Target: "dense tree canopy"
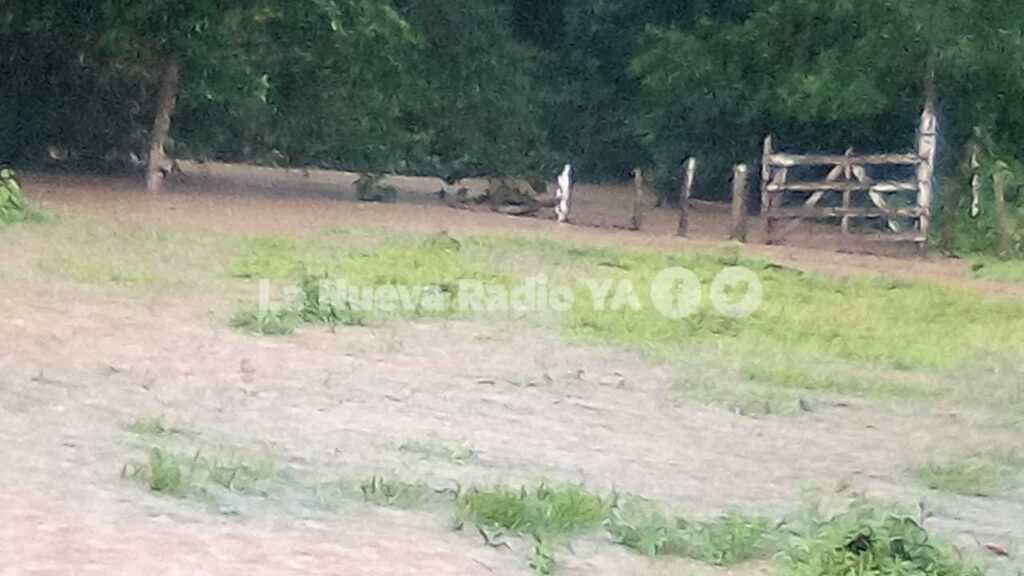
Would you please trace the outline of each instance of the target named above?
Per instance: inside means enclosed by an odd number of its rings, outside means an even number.
[[[680,163],[690,154],[701,159],[699,195],[722,196],[731,164],[756,161],[761,140],[770,131],[787,148],[825,150],[908,150],[926,94],[932,91],[941,112],[943,176],[958,179],[974,134],[984,132],[990,156],[1010,162],[1024,144],[1024,116],[1016,110],[1024,98],[1024,5],[1013,0],[392,0],[8,0],[0,10],[0,161],[38,161],[54,147],[77,163],[104,169],[147,154],[162,71],[170,59],[181,63],[180,91],[168,145],[180,156],[460,177],[477,174],[548,174],[564,161],[572,160],[586,179],[623,178],[633,166],[646,165],[660,189],[671,194]]]

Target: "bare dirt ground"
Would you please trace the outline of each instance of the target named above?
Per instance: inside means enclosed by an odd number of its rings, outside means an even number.
[[[332,510],[306,502],[300,493],[242,502],[229,514],[212,513],[192,503],[154,496],[120,475],[123,463],[144,454],[145,443],[123,431],[122,422],[161,414],[172,424],[197,433],[203,444],[238,450],[270,450],[281,465],[313,482],[390,474],[444,488],[456,483],[513,484],[547,480],[581,482],[594,489],[637,493],[698,516],[730,509],[776,514],[793,510],[808,486],[833,491],[840,482],[885,499],[908,503],[924,500],[935,515],[929,522],[973,553],[989,542],[1024,551],[1024,492],[988,499],[960,498],[924,491],[908,476],[908,466],[927,458],[1018,442],[1013,431],[955,414],[904,412],[859,403],[791,418],[751,418],[687,401],[673,391],[674,375],[646,358],[617,349],[569,347],[547,331],[507,325],[436,323],[299,332],[289,339],[263,339],[236,333],[208,312],[208,297],[163,294],[134,298],[61,282],[0,278],[0,483],[0,574],[528,574],[523,555],[485,546],[474,532],[451,532],[443,513],[383,510],[349,501]],[[199,182],[158,197],[139,195],[137,182],[65,176],[27,177],[27,192],[55,213],[90,213],[149,226],[221,232],[301,233],[335,225],[369,225],[471,233],[479,231],[551,236],[579,241],[685,250],[713,245],[722,219],[711,213],[695,223],[703,240],[678,240],[663,232],[674,229],[674,213],[656,213],[646,233],[559,227],[547,221],[456,211],[424,202],[383,206],[341,202],[307,192],[293,197],[271,180],[266,194],[233,195],[251,185],[216,183],[214,195]],[[1014,295],[1013,288],[978,282],[959,263],[844,254],[786,247],[754,249],[772,258],[838,273],[878,271],[963,284],[966,288]],[[559,557],[564,574],[646,575],[691,572],[694,566],[649,561],[599,543],[584,543]],[[476,457],[461,463],[434,460],[399,450],[403,443],[420,440],[473,447]]]

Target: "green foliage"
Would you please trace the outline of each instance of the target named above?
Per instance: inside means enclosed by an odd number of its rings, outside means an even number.
[[[1005,146],[1001,146],[994,141],[990,131],[976,128],[967,150],[977,153],[978,168],[977,172],[981,185],[981,213],[976,216],[971,215],[972,196],[969,191],[974,170],[971,165],[974,154],[967,155],[954,178],[950,180],[949,185],[961,187],[960,205],[954,208],[958,210],[957,251],[962,253],[1013,258],[1024,258],[1024,165],[1006,152]],[[1000,255],[998,242],[999,234],[994,199],[993,179],[997,174],[1006,179],[1005,200],[1011,235],[1009,253]],[[1001,267],[991,266],[995,270]]]
[[[708,521],[692,522],[679,518],[672,520],[666,518],[649,502],[638,500],[630,500],[615,508],[605,526],[614,542],[648,556],[663,555],[683,556],[707,563],[720,566],[730,565],[748,560],[766,558],[774,554],[779,545],[779,538],[771,522],[766,518],[729,514]]]
[[[993,342],[999,342],[999,352],[1010,353],[1024,345],[1021,304],[1013,301],[980,299],[957,290],[924,283],[909,283],[882,277],[835,278],[784,268],[765,262],[712,254],[674,254],[590,248],[572,248],[581,277],[631,281],[641,308],[596,309],[589,290],[580,285],[567,327],[569,334],[583,341],[608,341],[637,346],[663,358],[681,358],[682,349],[701,342],[720,342],[726,351],[739,355],[745,351],[773,349],[888,365],[899,368],[960,366],[977,359],[980,354],[993,354]],[[723,318],[707,301],[690,317],[675,321],[659,313],[650,300],[650,287],[657,274],[669,267],[683,267],[695,272],[706,288],[723,267],[739,264],[755,272],[763,284],[764,301],[754,314],[742,320]],[[603,265],[614,261],[615,267]]]
[[[245,308],[236,313],[231,322],[232,327],[245,332],[266,336],[287,336],[293,334],[296,327],[300,322],[297,315],[284,311],[274,310],[263,310],[252,308]]]
[[[264,237],[247,240],[243,254],[229,262],[225,270],[233,277],[278,280],[284,283],[281,307],[275,310],[258,311],[246,306],[236,315],[233,324],[244,330],[265,334],[288,334],[300,323],[332,326],[357,326],[392,319],[450,318],[462,313],[452,304],[459,296],[460,283],[464,280],[477,280],[498,285],[507,285],[511,280],[498,272],[488,263],[479,262],[462,252],[460,242],[444,233],[420,239],[396,237],[384,239],[375,249],[367,250],[346,246],[344,237],[319,238],[302,242],[286,238]],[[381,306],[381,287],[406,288],[406,295],[396,292]]]
[[[571,535],[597,527],[607,516],[613,500],[589,493],[577,486],[553,486],[542,484],[532,489],[523,488],[516,490],[500,487],[488,490],[474,488],[460,495],[457,500],[458,511],[457,516],[460,522],[470,521],[487,530],[496,530],[518,535],[527,534],[543,537]]]
[[[38,209],[25,198],[13,170],[6,168],[0,168],[0,225],[25,222],[40,222],[48,220],[48,215]]]
[[[980,576],[984,573],[978,568],[967,565],[955,551],[935,541],[923,527],[912,518],[890,513],[861,503],[849,511],[827,519],[814,515],[798,531],[792,542],[782,553],[783,566],[780,572],[781,576],[820,576],[824,574],[842,574],[852,576],[873,576],[883,574],[897,576]]]
[[[414,441],[406,442],[399,446],[399,451],[405,453],[419,455],[426,458],[459,464],[465,464],[476,459],[477,455],[476,450],[469,446],[453,446],[433,441]]]
[[[92,284],[126,286],[135,286],[146,285],[155,283],[156,278],[128,263],[113,261],[105,259],[72,259],[64,256],[41,261],[39,265],[42,270],[48,273],[85,284]]]
[[[931,489],[969,496],[989,497],[998,495],[1011,488],[1024,465],[1023,461],[1015,454],[976,454],[969,457],[942,463],[932,462],[914,471],[916,475]]]
[[[198,450],[192,454],[180,453],[160,447],[152,447],[145,462],[127,464],[123,470],[123,476],[143,482],[151,491],[174,496],[210,499],[224,493],[234,493],[246,495],[260,495],[265,493],[269,481],[276,477],[277,469],[269,458],[245,458],[237,457],[225,459],[205,456]]]
[[[150,418],[144,418],[131,421],[124,424],[124,429],[129,432],[140,435],[160,435],[169,431],[164,421],[163,417],[152,417]]]
[[[1024,97],[1024,73],[1011,64],[1024,57],[1024,44],[1014,32],[1024,21],[1024,7],[1008,0],[867,0],[862,3],[791,0],[667,2],[663,0],[462,0],[275,0],[227,6],[209,0],[83,3],[13,0],[0,21],[0,77],[11,78],[0,115],[0,138],[11,157],[41,161],[48,146],[59,146],[73,165],[133,168],[144,158],[160,67],[173,56],[183,64],[182,87],[173,132],[175,154],[238,161],[436,175],[451,180],[474,175],[552,175],[562,161],[572,160],[587,179],[621,178],[636,166],[648,167],[649,181],[665,195],[676,193],[679,164],[690,155],[701,159],[697,194],[713,198],[727,195],[731,165],[757,160],[761,139],[771,131],[785,148],[841,151],[850,145],[865,151],[909,149],[928,82],[935,86],[948,154],[943,154],[944,176],[951,177],[974,127],[987,128],[1006,150],[1018,150],[1024,142],[1024,122],[1015,107]],[[964,235],[987,238],[983,223]]]
[[[379,506],[392,507],[411,507],[419,505],[425,502],[430,494],[429,488],[422,483],[408,483],[397,479],[374,476],[360,484],[360,489],[365,501]]]
[[[531,549],[528,562],[528,566],[536,573],[546,575],[554,573],[557,566],[555,552],[550,540],[535,534],[533,534],[534,543]]]
[[[645,143],[661,173],[674,174],[683,158],[692,154],[702,159],[702,194],[714,197],[727,194],[726,180],[732,163],[756,161],[763,137],[772,132],[784,149],[841,151],[849,145],[863,151],[909,150],[925,98],[925,78],[934,75],[943,135],[957,155],[976,125],[997,128],[1000,139],[1020,143],[1024,125],[1006,104],[1023,95],[1019,70],[1008,71],[1005,64],[1024,54],[1024,46],[1015,35],[990,34],[1012,22],[1024,21],[1024,12],[1018,4],[972,0],[832,2],[800,0],[770,0],[748,4],[742,16],[723,14],[699,19],[691,25],[647,29],[630,68],[640,85],[639,104],[631,115],[645,137]],[[946,173],[956,163],[945,162]]]
[[[504,536],[529,536],[532,540],[528,560],[529,567],[539,574],[552,574],[556,568],[556,547],[561,544],[567,545],[572,537],[598,527],[607,517],[616,500],[616,496],[604,497],[587,492],[581,487],[568,485],[558,486],[541,484],[532,489],[523,487],[518,490],[501,487],[490,489],[473,488],[456,496],[455,529],[461,529],[466,522],[473,522],[488,545],[497,546],[504,545]]]
[[[1004,261],[993,258],[982,257],[973,259],[971,266],[973,275],[977,278],[999,282],[1014,283],[1024,283],[1024,261],[1020,260],[1016,260]]]

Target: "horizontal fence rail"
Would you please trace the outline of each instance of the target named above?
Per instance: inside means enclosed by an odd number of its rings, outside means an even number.
[[[770,167],[819,166],[846,165],[894,165],[915,166],[923,161],[916,154],[883,154],[852,156],[840,155],[800,155],[775,153],[765,157],[764,162]]]
[[[855,181],[825,181],[821,182],[791,182],[771,183],[767,185],[767,191],[772,192],[790,191],[795,192],[841,191],[864,191],[882,193],[909,192],[918,191],[918,186],[917,182],[883,181],[876,182],[870,181],[863,182]]]

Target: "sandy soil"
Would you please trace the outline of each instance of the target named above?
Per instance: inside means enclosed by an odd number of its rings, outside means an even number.
[[[209,314],[202,300],[164,294],[133,299],[67,284],[0,279],[0,481],[0,574],[526,574],[524,553],[489,548],[473,533],[452,533],[443,513],[379,510],[356,502],[343,502],[340,512],[324,510],[291,495],[245,501],[230,515],[212,513],[188,502],[153,496],[120,475],[122,465],[146,448],[120,428],[125,420],[163,414],[171,424],[199,433],[202,444],[240,450],[269,449],[290,472],[319,480],[391,474],[441,487],[471,483],[519,483],[547,479],[642,494],[694,515],[734,508],[773,514],[791,512],[808,486],[832,490],[840,482],[888,499],[909,503],[924,500],[936,516],[928,521],[974,553],[991,541],[1017,552],[1024,549],[1024,492],[991,499],[958,498],[922,491],[908,476],[908,467],[929,457],[1018,442],[1012,431],[960,416],[901,412],[857,403],[789,418],[751,418],[686,401],[675,390],[673,373],[641,356],[613,349],[569,347],[547,331],[515,326],[449,322],[338,330],[302,330],[292,338],[262,339],[235,333]],[[204,194],[200,186],[157,197],[140,195],[135,182],[63,176],[33,176],[26,180],[29,193],[57,212],[91,212],[146,225],[205,230],[296,233],[341,224],[540,234],[577,240],[686,250],[715,240],[683,241],[652,231],[641,233],[558,227],[551,222],[458,211],[423,203],[377,206],[279,194]],[[757,251],[842,274],[881,270],[995,290],[972,280],[957,263],[834,254],[803,249],[774,248]],[[585,543],[562,555],[566,574],[672,574],[686,566],[651,562],[600,543]],[[424,458],[398,449],[413,440],[472,446],[478,457],[461,464]],[[700,224],[711,237],[721,219],[710,216]],[[650,219],[670,227],[673,215],[667,212]]]

